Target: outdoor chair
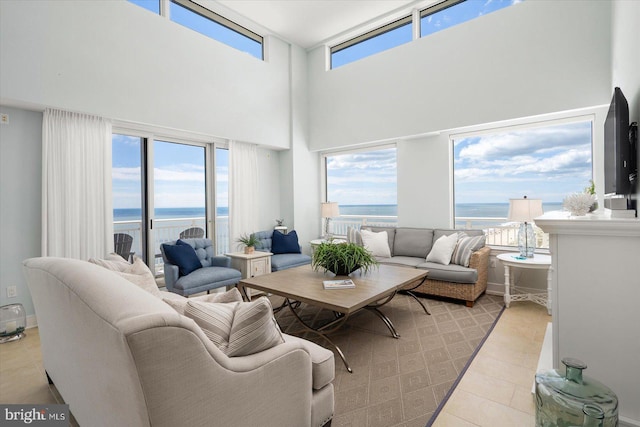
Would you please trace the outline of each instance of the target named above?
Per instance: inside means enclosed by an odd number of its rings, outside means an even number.
[[[116,253],[126,260],[131,262],[133,254],[134,254],[131,250],[133,241],[133,237],[131,235],[124,233],[114,233],[114,252]]]
[[[192,227],[183,231],[179,234],[180,239],[193,238],[203,238],[205,233],[204,229],[203,229],[199,227]]]

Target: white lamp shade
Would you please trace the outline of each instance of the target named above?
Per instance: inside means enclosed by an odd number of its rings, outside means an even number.
[[[542,200],[540,199],[530,199],[525,197],[521,199],[510,199],[508,218],[509,221],[526,222],[532,222],[534,218],[543,215]]]
[[[336,217],[340,216],[339,210],[339,206],[337,202],[325,202],[321,204],[321,214],[322,218],[329,218]]]

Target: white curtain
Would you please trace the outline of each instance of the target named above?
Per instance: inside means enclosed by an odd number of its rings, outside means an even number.
[[[257,193],[258,176],[257,147],[253,144],[229,141],[229,208],[230,248],[234,248],[238,237],[243,234],[249,234],[256,231],[256,218],[258,214]]]
[[[52,256],[85,259],[92,257],[102,257],[113,250],[113,221],[111,179],[111,139],[112,127],[110,121],[98,117],[52,109],[48,109],[44,112],[43,125],[43,144],[42,233],[42,256]]]

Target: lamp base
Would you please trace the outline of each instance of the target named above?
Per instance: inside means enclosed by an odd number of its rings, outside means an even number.
[[[535,249],[535,235],[532,224],[526,222],[521,224],[519,229],[518,236],[518,247],[521,257],[533,258]]]

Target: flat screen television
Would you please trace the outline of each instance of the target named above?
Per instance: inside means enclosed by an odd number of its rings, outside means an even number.
[[[629,196],[635,192],[635,180],[637,172],[637,153],[635,141],[629,139],[629,110],[628,103],[620,88],[616,87],[604,125],[604,141],[605,161],[604,165],[605,181],[604,193],[608,195],[614,195]]]

